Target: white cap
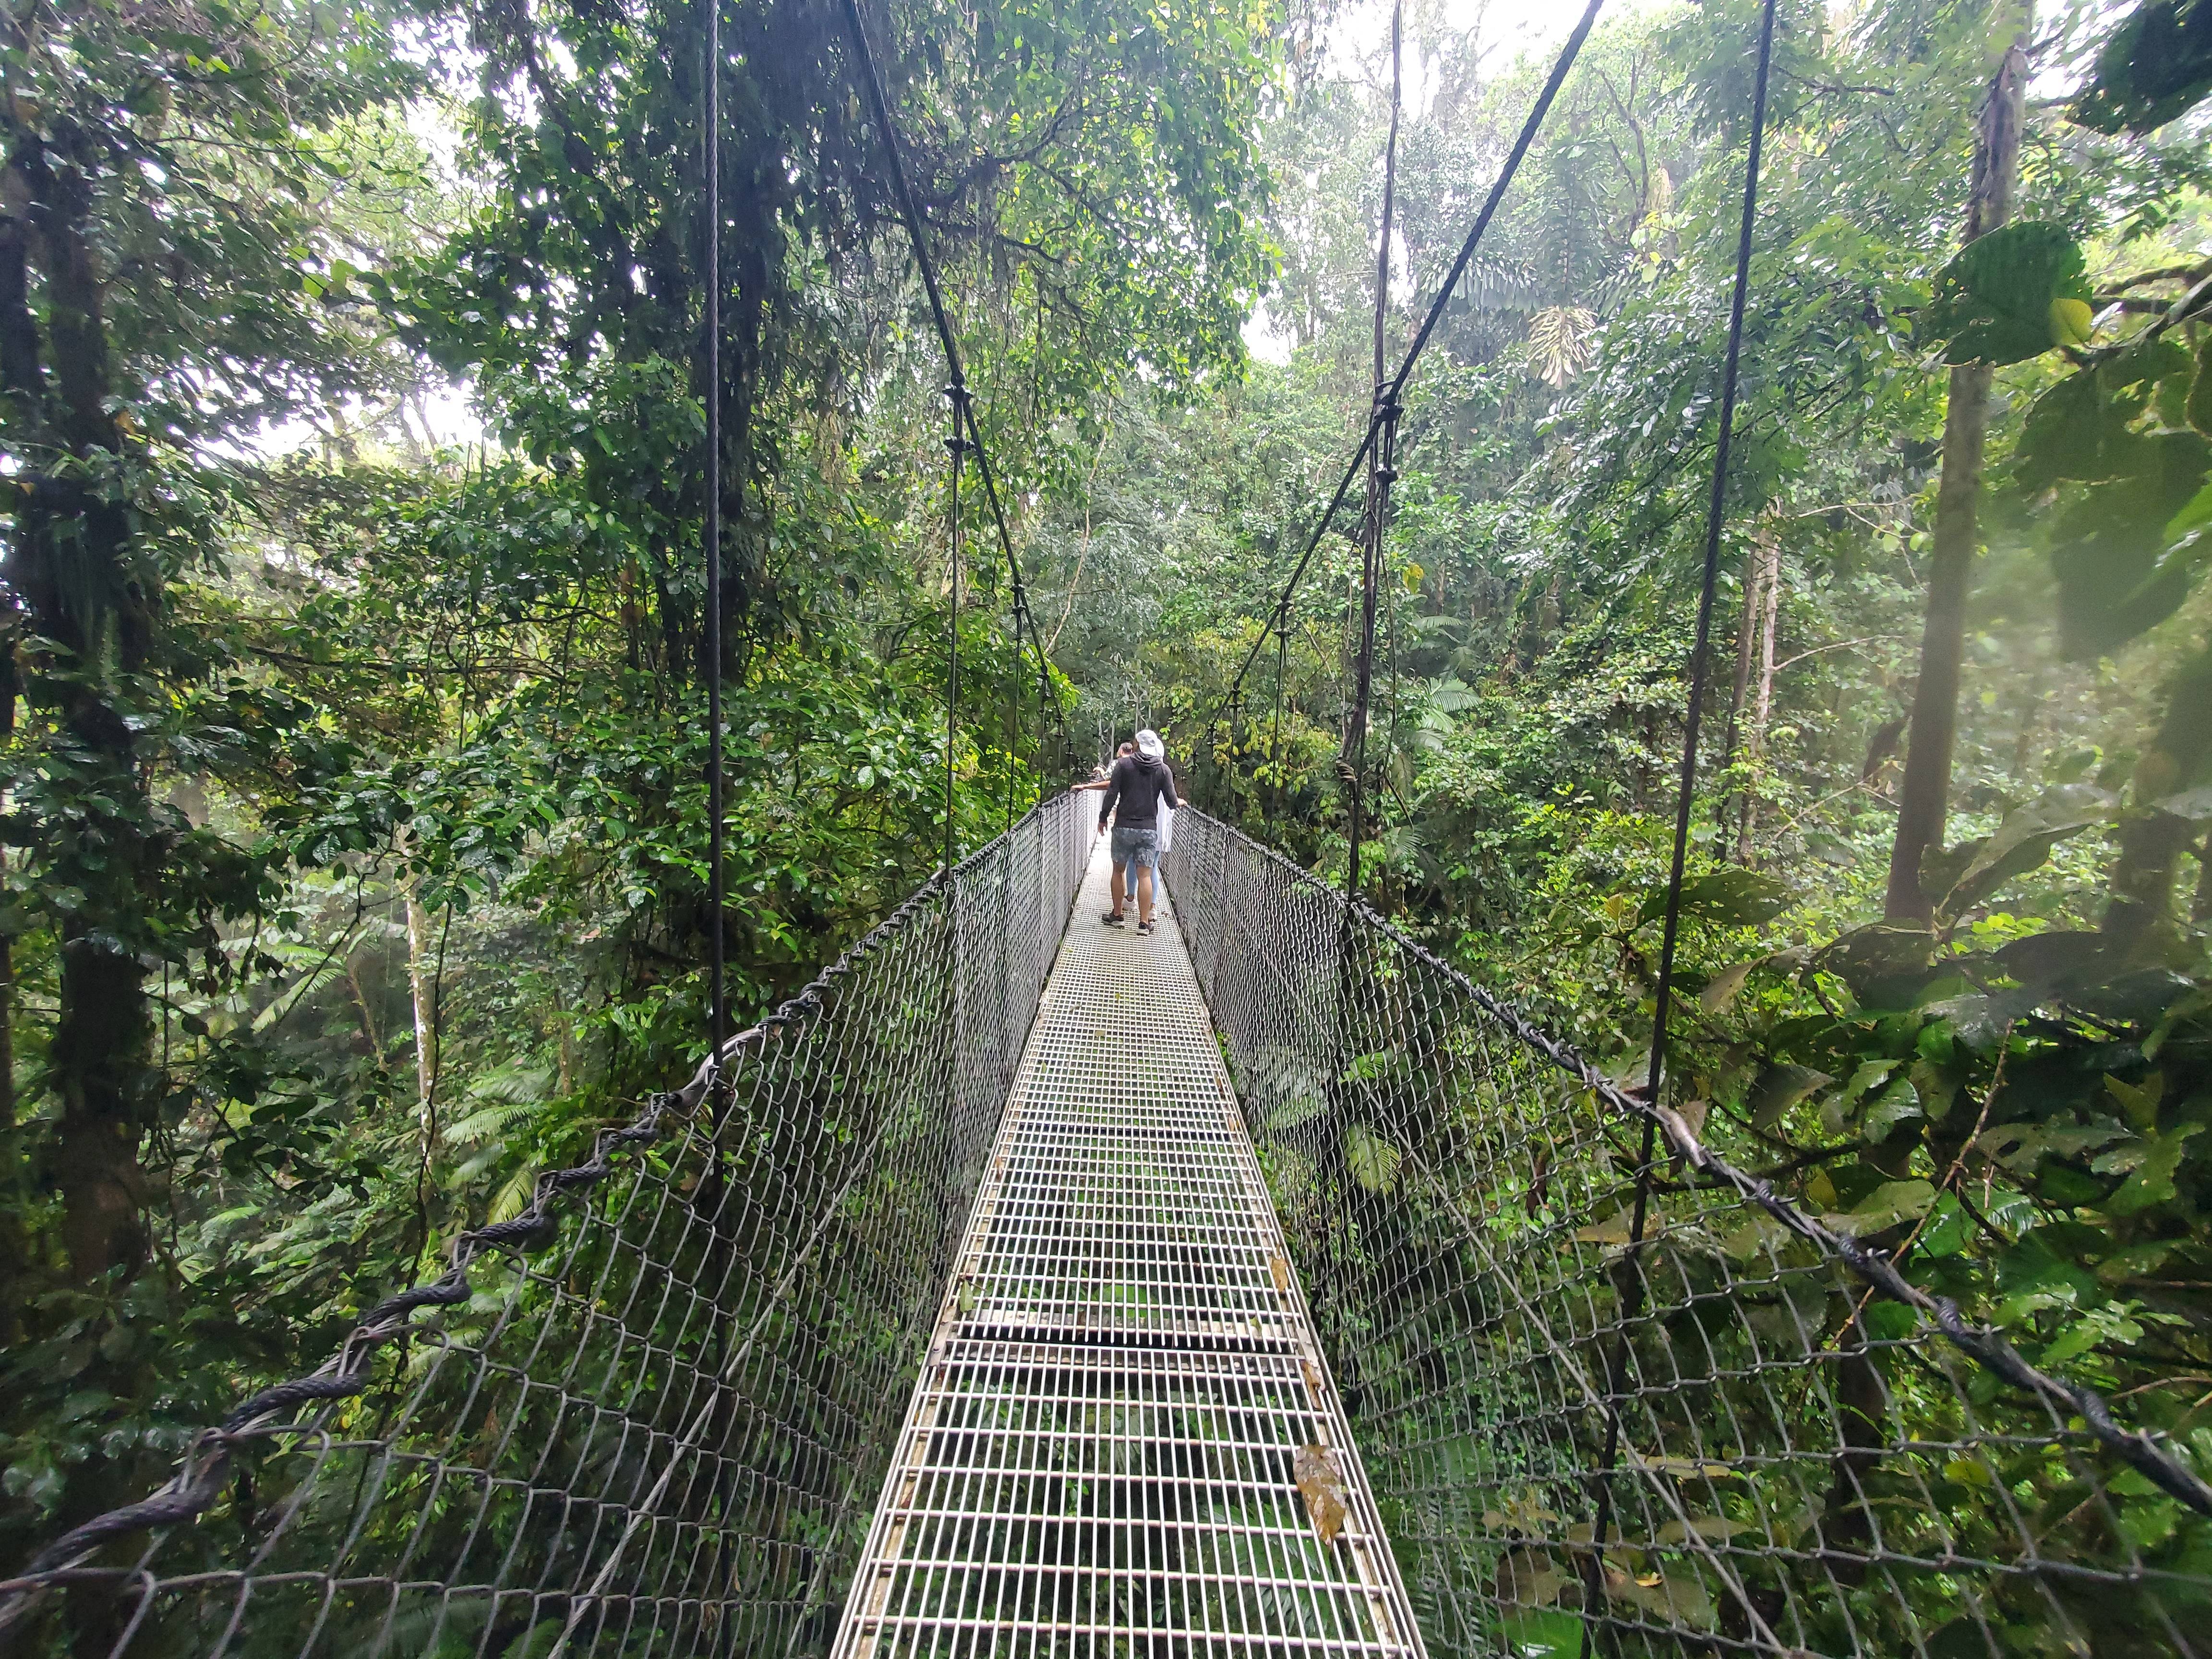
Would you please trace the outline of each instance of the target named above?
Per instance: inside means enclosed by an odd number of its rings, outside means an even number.
[[[1148,728],[1136,732],[1135,741],[1139,754],[1147,760],[1158,761],[1163,758],[1164,751],[1164,744],[1157,732]]]

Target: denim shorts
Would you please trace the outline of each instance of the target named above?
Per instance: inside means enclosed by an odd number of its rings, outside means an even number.
[[[1133,865],[1147,869],[1157,869],[1160,856],[1158,832],[1153,827],[1122,827],[1118,825],[1112,830],[1111,855],[1114,865],[1117,867]]]

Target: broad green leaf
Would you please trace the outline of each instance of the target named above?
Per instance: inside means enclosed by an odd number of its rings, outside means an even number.
[[[1267,1127],[1278,1132],[1295,1128],[1320,1116],[1328,1110],[1328,1101],[1317,1093],[1293,1097],[1268,1111],[1266,1120]]]
[[[1768,1066],[1754,1086],[1746,1104],[1755,1125],[1763,1129],[1773,1127],[1790,1107],[1816,1090],[1834,1080],[1829,1073],[1793,1064],[1783,1064]]]
[[[1787,884],[1772,877],[1738,867],[1713,872],[1685,883],[1681,892],[1681,915],[1724,926],[1753,926],[1770,920],[1790,904],[1793,896]],[[1664,915],[1668,897],[1664,887],[1649,889],[1638,915],[1639,927]]]
[[[2120,1188],[2099,1206],[2107,1214],[2128,1216],[2177,1197],[2174,1176],[2187,1149],[2186,1142],[2206,1127],[2200,1123],[2185,1123],[2159,1137],[2149,1153]]]
[[[2052,568],[2058,584],[2061,647],[2075,660],[2107,654],[2171,616],[2185,600],[2199,571],[2197,559],[2165,559],[2170,542],[2167,527],[2204,488],[2212,448],[2194,431],[2156,433],[2141,440],[2143,464],[2129,477],[2094,485],[2061,515],[2053,535]]]
[[[1917,1178],[1886,1182],[1848,1212],[1824,1215],[1821,1221],[1832,1231],[1856,1237],[1881,1231],[1927,1214],[1936,1203],[1936,1193],[1932,1182]]]
[[[1988,895],[2010,878],[2041,866],[2057,842],[2109,820],[2115,805],[2112,795],[2088,785],[2069,785],[2052,789],[2038,800],[2008,815],[1998,829],[1980,843],[1941,904],[1945,912],[1954,915]]]
[[[2062,343],[2054,328],[2055,307],[2061,300],[2087,303],[2092,298],[2081,247],[2062,226],[2032,220],[2002,227],[1971,242],[1937,275],[1932,301],[1919,319],[1923,337],[1944,343],[1946,362],[2006,364],[2033,357]]]
[[[2140,1134],[2154,1133],[2166,1080],[2162,1073],[2153,1072],[2139,1085],[2132,1085],[2108,1073],[2105,1077],[2106,1090],[2121,1104],[2126,1120]]]
[[[1722,969],[1709,980],[1699,994],[1699,1004],[1707,1012],[1717,1012],[1725,1009],[1740,992],[1748,975],[1767,959],[1757,958]]]
[[[2188,425],[2206,436],[2212,437],[2212,334],[2208,334],[2199,348],[2196,363],[2195,375],[2184,405],[2184,416]]]

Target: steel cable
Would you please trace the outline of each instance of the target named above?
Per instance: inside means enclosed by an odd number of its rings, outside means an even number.
[[[1387,404],[1402,404],[1404,391],[1443,313],[1445,306],[1471,261],[1602,9],[1605,0],[1590,0],[1557,58],[1486,199],[1400,365],[1389,381],[1387,398],[1379,391],[1361,441],[1330,500],[1313,529],[1276,605],[1271,610],[1272,627],[1279,632],[1286,629],[1290,603],[1316,551],[1376,439],[1380,410]],[[1267,638],[1265,628],[1233,677],[1230,691],[1222,698],[1206,723],[1209,730],[1218,720],[1221,708],[1236,695]]]
[[[1711,622],[1717,589],[1756,213],[1777,1],[1764,0],[1725,355],[1701,580],[1690,665],[1683,743],[1645,1097],[1655,1104],[1662,1103],[1668,1018],[1675,971]],[[1612,1520],[1613,1496],[1611,1475],[1619,1454],[1621,1421],[1616,1403],[1624,1389],[1628,1358],[1627,1328],[1638,1315],[1641,1277],[1632,1273],[1623,1330],[1608,1359],[1606,1443],[1598,1467],[1596,1512],[1592,1532],[1600,1551],[1588,1559],[1587,1572],[1597,1573]],[[1645,1117],[1627,1247],[1632,1268],[1645,1244],[1657,1118]],[[1588,1650],[1589,1627],[1585,1624],[1584,1650]]]

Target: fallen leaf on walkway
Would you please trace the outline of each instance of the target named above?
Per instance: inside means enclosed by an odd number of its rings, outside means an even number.
[[[1333,1453],[1318,1444],[1308,1444],[1298,1450],[1294,1460],[1293,1474],[1323,1545],[1332,1544],[1340,1531],[1346,1514],[1346,1495],[1344,1476]]]

